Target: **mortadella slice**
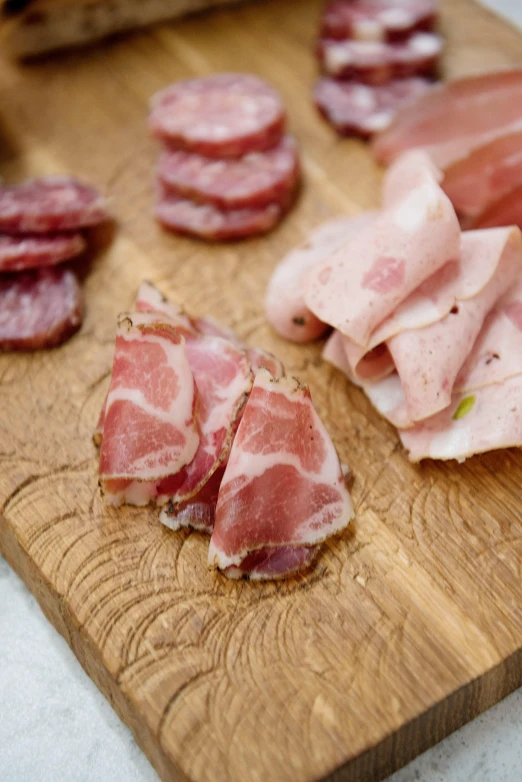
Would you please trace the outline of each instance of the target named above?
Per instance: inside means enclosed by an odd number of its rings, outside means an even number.
[[[374,139],[373,152],[380,163],[389,164],[398,158],[401,153],[409,149],[421,147],[427,150],[439,167],[444,168],[465,157],[473,150],[505,134],[522,129],[522,68],[518,68],[473,76],[448,82],[436,87],[398,112],[388,129]]]
[[[369,226],[361,230],[354,239],[335,251],[324,261],[311,271],[307,279],[306,304],[316,317],[338,329],[354,342],[366,348],[369,344],[372,332],[421,284],[449,262],[458,260],[460,253],[460,227],[453,207],[439,185],[432,165],[413,155],[408,176],[413,185],[407,194],[402,194]]]

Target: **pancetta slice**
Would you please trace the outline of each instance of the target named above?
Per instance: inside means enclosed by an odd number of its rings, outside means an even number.
[[[307,277],[311,269],[315,268],[338,247],[345,244],[366,226],[372,223],[377,216],[377,212],[366,212],[359,215],[332,219],[318,226],[311,234],[306,242],[288,253],[276,267],[269,282],[265,299],[265,313],[270,324],[282,337],[298,343],[310,341],[319,338],[328,330],[328,326],[313,315],[306,305],[304,301]]]
[[[306,304],[316,317],[336,328],[363,348],[368,348],[374,331],[398,306],[426,280],[449,262],[458,261],[460,253],[460,229],[454,209],[440,187],[433,166],[422,158],[414,156],[409,160],[407,175],[411,186],[389,205],[372,224],[362,230],[344,246],[338,249],[311,271],[307,278]],[[405,172],[406,167],[402,161],[401,166]]]
[[[135,484],[159,482],[166,477],[177,473],[194,458],[199,444],[199,436],[195,411],[197,398],[195,385],[187,354],[185,340],[181,333],[168,323],[159,321],[151,312],[119,316],[111,383],[107,399],[100,456],[100,477],[106,501],[117,506],[130,499],[126,496],[127,483]]]
[[[347,526],[353,515],[351,499],[346,487],[338,456],[331,440],[313,406],[309,390],[293,378],[274,379],[267,370],[261,369],[258,373],[233,444],[219,494],[215,524],[209,548],[209,566],[225,571],[232,566],[244,573],[244,565],[250,555],[261,550],[294,547],[315,547],[324,540]],[[287,575],[281,571],[278,576]]]

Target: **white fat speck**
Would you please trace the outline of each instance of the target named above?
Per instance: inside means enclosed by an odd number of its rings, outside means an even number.
[[[227,138],[229,134],[229,130],[226,126],[220,125],[216,125],[211,128],[212,139],[223,139]]]
[[[366,20],[361,20],[355,23],[353,29],[353,37],[359,41],[370,42],[382,42],[385,38],[385,31],[383,25],[377,20],[372,20],[368,19]]]
[[[437,55],[441,50],[441,39],[437,35],[426,33],[418,33],[411,38],[408,44],[409,48],[420,55],[429,56]]]
[[[428,218],[431,208],[435,206],[437,197],[430,185],[426,185],[417,188],[406,197],[399,204],[393,211],[393,219],[396,225],[403,230],[408,231],[416,231]]]
[[[401,8],[390,8],[384,10],[379,13],[378,17],[382,24],[388,29],[400,30],[408,28],[412,25],[412,18],[410,13]]]
[[[371,111],[375,109],[377,101],[374,92],[369,88],[363,85],[356,85],[352,91],[353,104],[358,108],[365,111]]]
[[[325,53],[325,62],[327,70],[332,73],[336,73],[346,66],[351,64],[353,61],[353,57],[349,49],[344,44],[333,44],[326,48]]]
[[[370,132],[377,132],[386,129],[392,121],[395,112],[391,110],[383,110],[372,115],[367,118],[364,123],[364,128]]]

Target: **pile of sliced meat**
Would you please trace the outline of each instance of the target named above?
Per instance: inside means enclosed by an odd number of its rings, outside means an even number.
[[[442,38],[434,32],[437,15],[437,0],[328,0],[322,14],[320,37],[317,44],[317,53],[323,74],[315,86],[314,97],[318,109],[341,135],[353,135],[368,138],[387,127],[400,107],[410,103],[429,90],[443,46]]]
[[[278,359],[256,348],[247,348],[232,334],[208,319],[194,319],[163,297],[150,283],[143,283],[138,294],[135,312],[119,316],[110,388],[95,433],[95,443],[100,446],[100,481],[106,502],[116,506],[123,504],[160,506],[160,521],[170,529],[192,528],[210,535],[209,567],[219,569],[232,578],[272,579],[286,577],[312,564],[323,540],[347,527],[354,513],[337,452],[313,405],[308,388],[286,375]]]
[[[300,180],[300,167],[296,140],[286,132],[286,114],[280,95],[269,85],[254,75],[225,73],[174,83],[152,97],[149,121],[150,131],[166,145],[158,161],[156,186],[157,196],[155,216],[166,229],[212,241],[241,239],[268,232],[278,224],[293,202]]]
[[[53,347],[63,342],[80,328],[83,316],[82,296],[77,277],[66,263],[80,255],[86,250],[86,239],[81,230],[107,220],[108,214],[105,201],[95,189],[70,177],[50,176],[16,185],[0,187],[0,350],[33,350]]]
[[[266,296],[267,319],[282,336],[299,342],[315,339],[334,327],[322,354],[365,392],[377,410],[399,429],[401,438],[413,461],[428,458],[462,460],[475,453],[522,443],[522,237],[518,227],[483,229],[462,232],[453,206],[440,185],[441,174],[425,151],[413,151],[401,156],[389,170],[384,182],[382,210],[332,221],[316,230],[306,244],[289,254],[274,272]]]
[[[390,127],[374,140],[373,148],[378,161],[387,164],[394,162],[402,152],[416,148],[424,149],[444,172],[443,187],[453,204],[464,228],[482,228],[515,224],[522,228],[522,68],[489,73],[457,80],[436,87],[413,103],[399,111]]]

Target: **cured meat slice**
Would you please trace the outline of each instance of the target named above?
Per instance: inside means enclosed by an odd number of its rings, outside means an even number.
[[[398,79],[374,86],[347,81],[339,81],[330,77],[321,77],[314,88],[314,99],[319,110],[340,134],[349,136],[353,135],[368,138],[388,127],[398,109],[419,97],[432,87],[432,83],[424,78],[417,77]]]
[[[258,373],[233,444],[219,494],[215,524],[209,548],[209,566],[226,571],[230,567],[241,568],[250,553],[269,548],[315,546],[346,527],[353,515],[351,500],[345,484],[339,459],[332,442],[313,406],[308,388],[299,384],[295,379],[284,378],[277,381],[265,370],[261,369]]]
[[[522,279],[519,278],[504,297],[499,301],[486,320],[479,336],[455,383],[456,392],[474,391],[496,383],[501,383],[508,378],[522,374]]]
[[[370,225],[376,218],[377,212],[367,212],[353,217],[334,218],[320,225],[311,234],[306,242],[289,253],[276,267],[270,279],[265,299],[265,312],[270,325],[283,337],[295,342],[307,342],[321,337],[328,329],[328,325],[319,320],[308,308],[305,303],[306,280],[311,270],[316,267],[336,249],[346,243],[366,226]]]
[[[272,376],[277,380],[286,375],[284,366],[280,360],[272,354],[259,348],[255,347],[254,348],[248,347],[246,350],[247,357],[250,363],[250,365],[255,376],[260,369],[263,368],[269,371]]]
[[[0,236],[0,272],[10,272],[56,265],[82,253],[87,245],[80,234],[70,234],[59,234],[44,236]]]
[[[263,152],[275,146],[281,139],[285,126],[285,112],[280,98],[274,89],[256,76],[245,74],[223,73],[208,77],[176,82],[152,97],[149,121],[151,132],[178,149],[183,149],[210,157],[236,158],[252,152]]]
[[[432,169],[414,157],[412,163],[411,181],[417,180],[410,191],[382,212],[372,224],[361,230],[349,243],[335,251],[324,261],[312,269],[307,278],[306,304],[317,318],[332,325],[353,341],[365,348],[369,345],[372,333],[396,308],[410,294],[439,269],[460,257],[460,227],[451,203],[438,184]]]
[[[180,329],[185,336],[194,334],[197,330],[192,321],[183,311],[179,305],[163,296],[163,295],[153,284],[148,281],[144,281],[140,286],[136,299],[135,307],[137,312],[148,312],[155,313],[167,317],[170,323]]]
[[[446,170],[444,176],[443,188],[451,200],[458,214],[465,218],[468,223],[481,214],[492,204],[518,187],[522,187],[522,130],[498,138],[474,150],[465,158],[455,163]]]
[[[478,228],[488,228],[496,226],[502,226],[515,225],[522,229],[522,185],[521,185],[489,206],[477,219],[473,221],[473,227]]]
[[[229,210],[221,210],[209,204],[201,204],[172,195],[163,194],[155,207],[155,216],[165,227],[179,233],[193,236],[210,241],[222,241],[247,238],[259,234],[267,233],[279,223],[288,205],[272,204],[260,207]]]
[[[261,549],[250,554],[244,559],[240,566],[227,568],[225,572],[228,578],[234,579],[265,580],[274,580],[287,577],[310,567],[319,553],[320,546],[290,546],[286,547]]]
[[[18,185],[0,186],[0,232],[19,234],[34,233],[49,233],[77,229],[94,225],[107,220],[109,216],[105,200],[96,189],[73,178],[64,176],[50,176],[28,181]]]
[[[342,40],[348,38],[366,41],[394,41],[404,39],[416,31],[429,31],[433,29],[437,14],[437,3],[433,0],[330,0],[323,13],[322,24],[322,33],[324,37]]]
[[[272,203],[284,203],[295,188],[299,177],[299,163],[296,144],[294,138],[287,135],[273,148],[263,153],[253,152],[236,159],[222,159],[210,158],[180,150],[166,150],[159,159],[158,176],[163,183],[174,195],[192,199],[198,202],[208,202],[219,208],[226,209],[257,208]]]
[[[194,458],[199,445],[199,436],[195,414],[196,390],[183,336],[171,324],[159,321],[153,313],[140,313],[133,315],[124,315],[119,318],[111,382],[107,399],[100,456],[100,475],[106,501],[116,505],[130,499],[117,481],[158,482],[177,473]]]
[[[338,78],[352,78],[367,84],[382,85],[393,80],[421,75],[429,75],[433,73],[443,46],[443,41],[438,35],[431,33],[416,33],[404,42],[390,43],[373,41],[320,39],[318,49],[319,57],[325,72]]]
[[[518,375],[498,384],[494,384],[471,393],[467,392],[454,395],[450,406],[433,417],[399,433],[404,446],[409,452],[409,459],[415,463],[427,458],[443,460],[455,459],[461,462],[472,455],[496,449],[522,445],[522,375]]]
[[[159,519],[165,526],[174,531],[186,528],[192,529],[204,533],[211,534],[214,526],[216,508],[219,490],[225,469],[222,465],[212,475],[209,479],[193,497],[177,505],[175,513],[171,512],[167,507],[160,511]]]
[[[456,161],[465,157],[473,150],[500,136],[522,129],[522,68],[509,71],[499,71],[452,81],[435,87],[426,94],[397,113],[390,127],[373,141],[373,151],[379,161],[386,164],[393,162],[405,150],[420,147],[426,149],[441,168],[445,168]]]
[[[83,318],[83,304],[81,291],[76,277],[73,272],[63,267],[51,267],[11,275],[7,274],[0,277],[0,350],[35,350],[54,347],[64,342],[80,328]]]

